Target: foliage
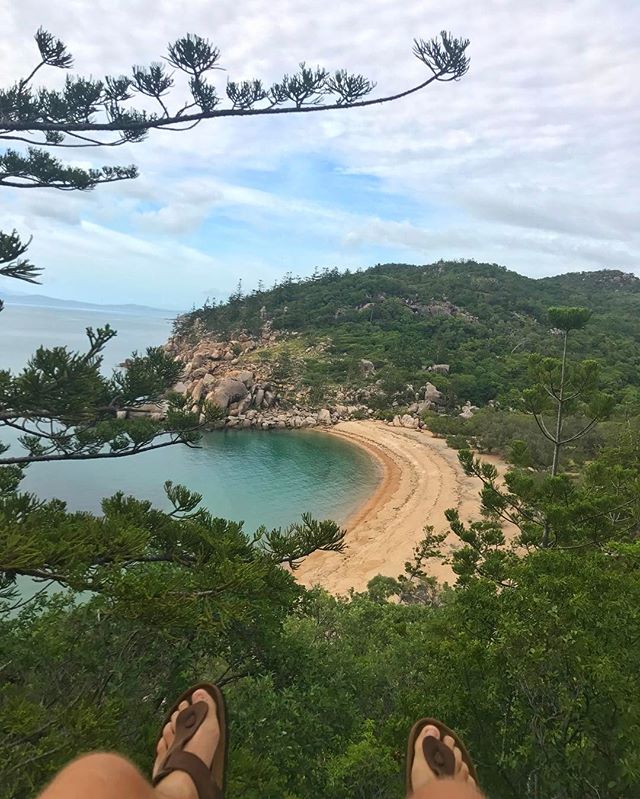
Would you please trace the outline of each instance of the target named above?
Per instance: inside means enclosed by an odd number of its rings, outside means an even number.
[[[518,562],[513,589],[498,591],[484,580],[442,595],[440,603],[388,603],[373,591],[340,600],[317,591],[300,607],[262,612],[236,636],[231,628],[199,626],[192,631],[137,626],[94,601],[73,610],[62,601],[49,601],[46,611],[3,623],[2,662],[20,662],[21,670],[9,664],[3,691],[4,708],[11,709],[11,726],[2,733],[13,754],[2,763],[2,797],[27,798],[77,747],[118,747],[149,771],[154,737],[166,703],[190,680],[218,675],[225,684],[233,731],[230,764],[230,793],[248,798],[326,796],[330,799],[392,798],[401,795],[403,759],[409,725],[427,713],[444,719],[462,734],[479,768],[483,787],[494,799],[634,798],[640,783],[637,736],[640,713],[635,676],[640,666],[637,647],[629,645],[629,631],[639,628],[640,584],[633,556],[613,557],[603,552],[561,553],[546,550]],[[28,769],[17,768],[20,758],[33,758]],[[39,679],[46,661],[48,680]],[[232,651],[237,658],[227,673]]]
[[[389,410],[393,401],[413,403],[418,388],[429,380],[444,394],[450,410],[467,400],[482,406],[495,399],[502,408],[517,407],[524,389],[531,385],[530,358],[541,351],[560,359],[563,339],[557,328],[550,328],[549,310],[568,302],[583,303],[594,309],[588,325],[571,331],[571,354],[577,360],[593,359],[599,363],[599,390],[621,402],[630,391],[640,388],[640,333],[635,320],[640,312],[640,279],[611,270],[533,280],[494,264],[467,262],[442,262],[420,267],[389,263],[358,272],[327,270],[305,279],[288,276],[269,290],[254,291],[229,302],[198,309],[177,320],[176,333],[186,335],[197,325],[224,335],[242,329],[258,334],[266,319],[291,342],[294,332],[300,345],[315,347],[320,340],[325,346],[299,373],[301,383],[321,387],[329,394],[334,388],[369,389],[371,408]],[[372,361],[377,372],[366,380],[355,367],[362,358]],[[440,363],[450,364],[450,374],[429,373],[428,366]],[[405,396],[407,384],[415,389]]]
[[[384,103],[418,91],[435,82],[458,80],[468,72],[469,60],[465,53],[470,41],[456,38],[446,31],[430,41],[415,39],[414,54],[431,73],[421,84],[397,94],[365,100],[376,85],[363,76],[340,69],[333,73],[321,67],[312,68],[301,62],[297,71],[268,86],[258,79],[226,82],[227,107],[220,107],[222,99],[212,80],[212,73],[223,70],[220,49],[201,36],[189,33],[169,45],[166,59],[144,66],[133,66],[130,75],[108,76],[102,79],[67,76],[62,89],[32,89],[31,81],[43,66],[69,70],[74,62],[64,43],[40,27],[35,38],[41,58],[29,75],[0,92],[0,138],[24,141],[46,146],[67,146],[116,145],[139,141],[152,129],[188,129],[204,120],[220,117],[290,113],[335,109]],[[170,111],[166,97],[176,83],[171,67],[186,81],[190,98],[185,104]],[[20,176],[19,186],[39,183],[36,169]],[[144,103],[133,108],[129,102],[134,100],[151,99],[156,110],[148,111]],[[93,184],[118,178],[97,174]],[[30,152],[27,161],[41,157],[41,151]],[[109,139],[95,139],[102,132],[112,133]]]
[[[206,416],[209,409],[203,405],[196,414],[186,410],[181,396],[168,395],[166,417],[160,422],[149,418],[123,419],[118,417],[147,403],[160,402],[169,388],[178,380],[182,367],[160,348],[148,348],[144,355],[133,354],[124,372],[115,372],[109,379],[101,373],[102,356],[105,345],[117,333],[108,326],[95,330],[87,328],[89,344],[87,352],[73,352],[64,347],[48,349],[41,346],[22,371],[15,375],[5,370],[0,372],[0,429],[19,431],[18,442],[23,450],[0,457],[0,466],[19,465],[25,466],[32,462],[118,457],[142,452],[176,443],[193,444],[197,442],[201,411]]]

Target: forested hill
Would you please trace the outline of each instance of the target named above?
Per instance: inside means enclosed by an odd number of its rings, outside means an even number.
[[[307,279],[288,278],[274,288],[245,295],[238,291],[226,303],[195,310],[178,321],[177,330],[186,331],[199,319],[206,329],[227,337],[242,329],[256,334],[267,321],[275,330],[297,335],[297,340],[315,348],[305,360],[303,381],[311,386],[325,384],[345,385],[356,378],[360,359],[372,360],[378,385],[383,384],[387,391],[399,390],[403,384],[431,380],[451,395],[452,401],[472,401],[480,404],[494,398],[506,400],[525,383],[529,352],[556,353],[558,344],[545,317],[548,307],[559,305],[584,305],[595,313],[587,328],[573,335],[572,352],[577,356],[598,359],[602,365],[604,386],[622,398],[636,397],[640,382],[640,278],[615,270],[568,274],[540,279],[530,279],[498,265],[469,262],[440,262],[429,265],[384,264],[359,272],[322,271]],[[427,367],[441,363],[450,364],[450,374],[434,377]]]

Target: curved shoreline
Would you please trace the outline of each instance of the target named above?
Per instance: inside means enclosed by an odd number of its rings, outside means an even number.
[[[369,458],[376,462],[380,470],[380,476],[373,492],[354,510],[350,513],[343,526],[348,530],[356,529],[360,525],[365,523],[368,516],[375,511],[378,507],[386,502],[390,493],[398,487],[401,475],[401,469],[395,460],[380,447],[369,442],[344,430],[329,429],[329,433],[346,441],[366,452]]]
[[[411,560],[414,549],[422,538],[425,525],[433,525],[436,533],[449,531],[444,512],[447,508],[455,507],[463,520],[478,517],[480,480],[465,475],[458,461],[456,451],[448,448],[445,441],[434,437],[427,431],[392,427],[381,422],[354,421],[340,423],[328,431],[365,450],[382,468],[381,480],[372,494],[346,519],[345,553],[317,552],[308,557],[296,571],[296,577],[304,586],[320,585],[333,594],[346,594],[351,589],[362,592],[371,578],[379,574],[396,577],[403,573],[405,561]],[[433,559],[427,565],[427,571],[442,582],[452,582],[455,576],[448,565]],[[497,458],[483,456],[484,460],[503,466]],[[446,541],[452,545],[456,539],[452,534]]]

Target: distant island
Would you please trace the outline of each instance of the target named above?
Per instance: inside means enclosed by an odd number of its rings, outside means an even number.
[[[164,309],[135,304],[100,304],[81,301],[68,300],[37,294],[28,294],[3,290],[2,297],[8,305],[27,307],[39,307],[43,308],[105,311],[118,314],[169,317],[175,317],[179,312],[174,309]]]

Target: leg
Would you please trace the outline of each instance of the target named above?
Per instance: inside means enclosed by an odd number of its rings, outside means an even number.
[[[196,787],[188,774],[182,771],[174,771],[163,778],[154,789],[129,761],[119,755],[110,753],[93,753],[79,758],[64,768],[40,795],[38,799],[198,799]],[[196,690],[191,697],[194,702],[204,702],[209,705],[210,711],[192,739],[185,745],[184,751],[195,755],[209,767],[220,740],[220,729],[218,725],[215,702],[205,690]],[[157,756],[154,768],[154,775],[160,770],[175,736],[175,726],[179,711],[185,709],[189,703],[185,701],[180,705],[164,728],[157,744]]]
[[[476,786],[468,783],[463,783],[458,780],[452,779],[438,779],[428,783],[413,793],[411,799],[483,799],[483,795],[478,790]]]
[[[155,792],[148,782],[131,763],[119,755],[108,753],[95,753],[78,758],[64,768],[44,790],[38,799],[113,799],[155,799]]]

